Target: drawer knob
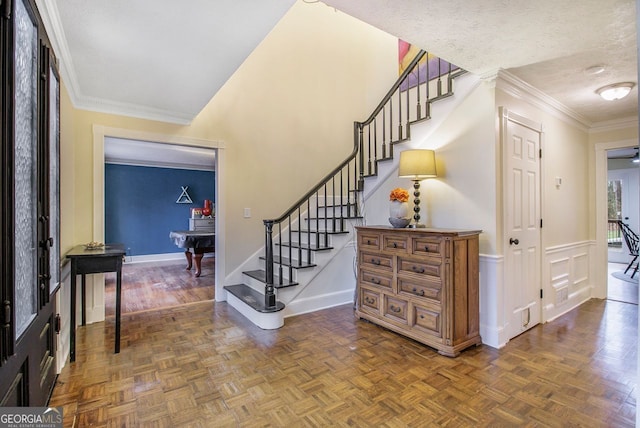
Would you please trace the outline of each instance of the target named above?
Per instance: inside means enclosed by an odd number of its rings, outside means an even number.
[[[395,313],[399,313],[401,312],[401,308],[399,307],[393,306],[395,305],[390,305],[390,310]]]
[[[369,297],[365,297],[365,299],[364,299],[366,303],[370,304],[374,304],[375,303],[375,299]]]
[[[378,259],[371,259],[371,262],[376,265],[380,265],[380,260]]]
[[[423,319],[424,319],[424,315],[420,315],[420,318]]]
[[[372,276],[371,281],[372,282],[375,284],[380,284],[380,280],[376,278],[373,278]]]
[[[426,244],[425,247],[425,252],[429,252],[429,248]]]
[[[371,243],[369,239],[367,241],[367,245],[370,245]]]
[[[393,248],[397,248],[397,243],[394,242],[393,244]]]
[[[415,288],[412,289],[413,293],[420,296],[424,296],[425,294],[425,293],[423,289],[418,292],[419,291]]]
[[[425,271],[425,269],[423,268],[419,268],[416,266],[412,266],[412,270],[415,272],[420,273],[424,273]]]

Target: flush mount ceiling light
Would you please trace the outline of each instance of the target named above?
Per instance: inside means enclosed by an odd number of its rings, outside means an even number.
[[[617,83],[600,88],[595,92],[599,95],[604,99],[609,101],[621,99],[628,95],[631,90],[635,85],[634,83],[630,82],[623,82],[621,83]]]

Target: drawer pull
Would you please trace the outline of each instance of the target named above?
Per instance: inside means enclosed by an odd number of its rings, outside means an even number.
[[[375,284],[379,284],[378,285],[382,282],[378,279],[373,277],[369,280]]]
[[[429,247],[425,245],[425,252],[429,252]]]
[[[418,291],[416,288],[413,288],[413,293],[419,296],[424,296],[425,294],[424,290],[420,290],[419,294]]]
[[[420,273],[424,273],[425,271],[425,269],[423,268],[419,268],[416,266],[412,266],[412,270],[415,272]]]
[[[372,257],[371,262],[372,264],[376,265],[380,265],[380,259],[373,259]]]
[[[390,310],[395,313],[399,313],[403,310],[399,307],[397,307],[393,305],[390,305]]]
[[[375,302],[375,299],[369,297],[365,297],[365,303],[372,304],[376,303]]]
[[[397,248],[397,243],[394,242],[393,244],[393,248]]]
[[[425,318],[424,315],[420,315],[420,318],[423,319]]]
[[[371,245],[371,242],[368,238],[367,243],[367,245]]]

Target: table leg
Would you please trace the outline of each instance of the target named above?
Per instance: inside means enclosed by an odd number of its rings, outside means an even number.
[[[117,269],[116,276],[117,274],[116,283],[116,296],[115,335],[115,352],[116,354],[120,352],[120,340],[121,334],[120,330],[121,324],[121,299],[122,279],[121,264],[119,264]]]
[[[76,296],[76,278],[77,274],[76,269],[74,265],[75,264],[72,260],[71,272],[70,287],[70,353],[70,362],[74,362],[76,355],[75,349],[76,345]]]
[[[195,277],[199,277],[201,274],[201,261],[203,257],[203,253],[197,253],[194,255],[195,263]]]
[[[81,278],[81,305],[82,303],[81,312],[81,325],[84,326],[86,325],[86,275],[82,273]]]
[[[187,260],[187,265],[186,270],[190,270],[192,267],[192,254],[188,249],[185,251],[185,255]]]

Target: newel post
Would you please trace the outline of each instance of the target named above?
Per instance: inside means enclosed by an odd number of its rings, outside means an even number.
[[[266,278],[265,293],[265,307],[272,308],[276,306],[276,298],[274,290],[273,251],[273,240],[272,236],[273,222],[272,220],[264,220],[265,228],[265,274]]]

